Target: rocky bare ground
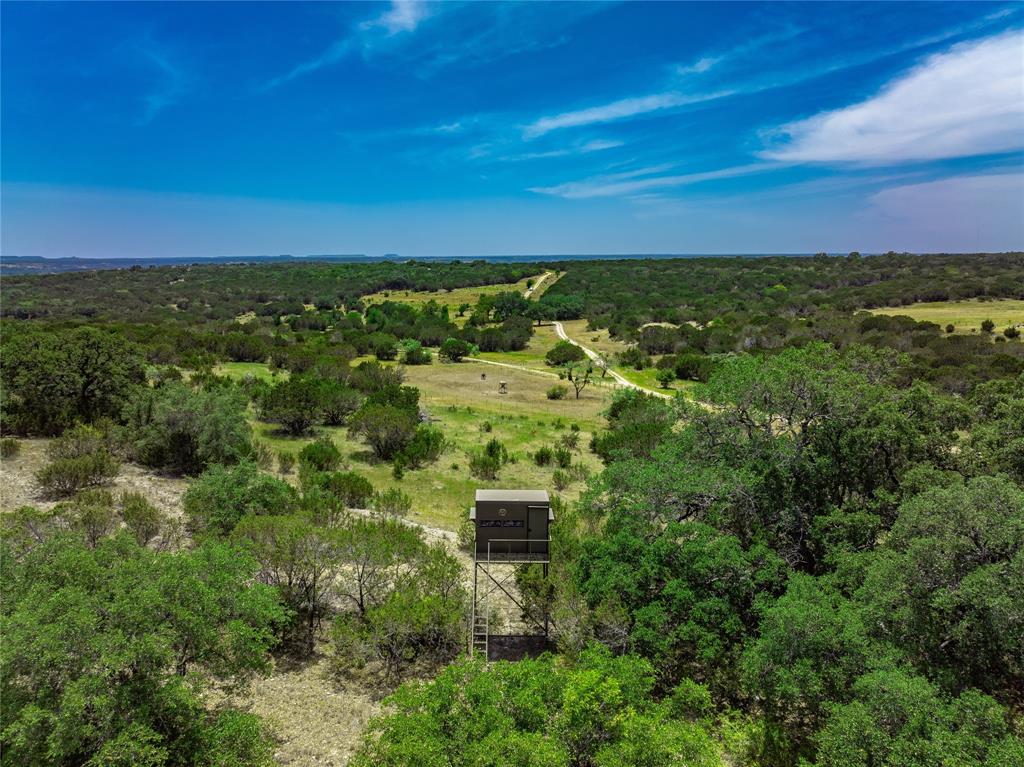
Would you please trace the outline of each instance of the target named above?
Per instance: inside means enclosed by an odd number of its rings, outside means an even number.
[[[47,463],[46,449],[49,439],[21,439],[19,453],[15,458],[4,459],[0,465],[0,511],[10,511],[26,505],[42,508],[52,508],[58,502],[42,496],[34,475]],[[135,464],[125,463],[109,489],[115,492],[127,491],[142,493],[153,504],[175,518],[182,517],[182,497],[188,485],[185,479],[157,474],[146,468]]]

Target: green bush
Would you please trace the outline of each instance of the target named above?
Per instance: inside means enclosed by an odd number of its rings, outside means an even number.
[[[509,462],[509,454],[507,449],[501,441],[496,438],[492,438],[484,447],[484,454],[498,462],[501,465]]]
[[[3,763],[28,767],[166,767],[170,765],[221,765],[225,767],[270,767],[271,744],[255,717],[218,707],[219,714],[209,710],[200,693],[205,680],[239,684],[271,667],[268,651],[274,642],[274,626],[285,617],[274,589],[256,582],[257,565],[246,553],[217,543],[178,553],[159,553],[140,547],[125,534],[103,539],[92,549],[70,536],[56,536],[44,541],[18,562],[5,561],[4,594],[4,651],[0,660],[4,708]]]
[[[493,480],[497,478],[501,465],[500,460],[484,452],[479,452],[471,455],[469,462],[469,468],[471,475],[479,479],[488,480]]]
[[[562,400],[567,396],[569,389],[564,385],[558,384],[549,388],[546,392],[547,399],[552,400]]]
[[[437,427],[422,424],[417,426],[411,440],[395,457],[396,462],[401,462],[404,467],[415,469],[434,462],[439,458],[445,448],[445,440],[442,432]]]
[[[680,354],[676,359],[674,369],[675,377],[681,380],[690,380],[702,382],[707,382],[714,370],[714,364],[709,357],[699,354]]]
[[[37,329],[27,327],[19,328],[17,333],[5,325],[0,384],[4,393],[0,418],[6,431],[18,434],[56,435],[77,422],[93,423],[102,418],[117,418],[134,391],[145,383],[144,359],[141,350],[120,332],[86,326],[69,329],[53,326]],[[43,299],[39,305],[53,305],[49,299]]]
[[[266,443],[258,440],[253,440],[253,459],[261,469],[268,470],[273,466],[273,453]]]
[[[402,343],[402,352],[401,361],[405,364],[414,366],[419,365],[429,365],[432,361],[432,356],[430,351],[422,346],[419,341],[409,340]]]
[[[108,491],[94,488],[80,491],[71,503],[68,516],[71,528],[80,534],[88,547],[94,548],[100,541],[113,533],[119,524],[112,494]]]
[[[545,358],[546,363],[551,366],[561,366],[568,363],[581,361],[585,359],[586,355],[582,348],[568,341],[560,340],[546,353]]]
[[[374,493],[372,499],[372,509],[377,516],[385,518],[403,518],[407,517],[412,508],[412,499],[398,488],[390,488],[390,489]]]
[[[439,350],[439,356],[452,362],[458,362],[472,353],[472,346],[467,342],[463,340],[455,338],[449,338],[444,341]]]
[[[364,527],[356,533],[363,537],[367,531],[373,535],[382,533],[388,541],[398,534],[407,542],[405,546],[390,546],[391,555],[407,563],[407,568],[388,567],[386,559],[378,560],[384,571],[376,581],[377,592],[361,611],[345,613],[336,619],[332,633],[336,669],[343,673],[373,662],[387,679],[394,679],[408,666],[418,661],[445,662],[452,659],[463,649],[464,617],[468,596],[462,582],[462,569],[457,559],[441,544],[426,546],[419,535],[404,525],[388,527],[388,523],[369,523],[385,525],[376,529]]]
[[[320,380],[305,376],[297,376],[277,383],[261,397],[258,408],[261,419],[273,423],[277,423],[288,433],[294,436],[298,436],[308,433],[313,426],[322,421],[322,389]]]
[[[17,457],[20,452],[21,446],[19,441],[10,437],[0,438],[0,458],[7,459]]]
[[[307,466],[318,472],[332,471],[340,466],[342,457],[340,452],[329,437],[324,436],[304,446],[298,454],[298,460],[300,464]]]
[[[125,415],[124,440],[132,457],[144,465],[186,475],[197,475],[212,464],[233,464],[253,456],[251,429],[246,419],[246,397],[234,387],[194,390],[182,383],[171,383],[154,390],[146,390],[133,400]]]
[[[81,425],[68,430],[49,445],[48,452],[51,462],[37,473],[36,478],[44,493],[52,497],[69,497],[82,489],[107,483],[119,473],[120,464],[110,452],[107,436],[92,427]]]
[[[676,374],[674,369],[668,368],[657,370],[656,378],[662,388],[670,388],[671,384],[676,380]]]
[[[183,507],[192,529],[199,533],[207,532],[217,535],[228,535],[242,518],[248,515],[287,515],[297,507],[298,499],[296,491],[285,482],[261,473],[253,462],[244,462],[233,467],[213,466],[190,485],[183,498]]]
[[[390,460],[404,448],[415,436],[417,428],[417,415],[404,407],[366,402],[352,418],[349,425],[349,433],[364,438],[379,460]]]
[[[563,491],[569,487],[572,481],[570,476],[567,472],[560,470],[555,470],[552,475],[552,481],[555,488],[560,491]]]
[[[552,455],[557,466],[562,469],[568,469],[572,464],[572,454],[569,449],[563,446],[558,446],[553,451]]]
[[[476,538],[476,526],[473,520],[467,516],[461,521],[457,531],[457,543],[460,549],[464,551],[471,552],[474,550]]]
[[[282,451],[278,453],[278,469],[281,474],[290,474],[293,470],[296,460],[295,454],[287,451]]]
[[[674,716],[668,704],[654,701],[654,672],[649,662],[634,655],[616,656],[596,646],[584,651],[572,662],[550,654],[514,663],[490,663],[465,658],[449,666],[430,682],[405,685],[391,700],[392,707],[372,725],[352,764],[357,767],[396,767],[413,763],[408,755],[435,754],[436,760],[419,763],[466,767],[473,765],[511,765],[537,767],[562,767],[590,765],[597,767],[717,767],[724,763],[721,748],[702,724]]]
[[[363,399],[362,395],[354,389],[331,380],[320,380],[319,405],[323,424],[329,426],[336,426],[345,424],[354,412],[358,411]]]
[[[149,502],[147,498],[140,493],[130,492],[124,492],[120,498],[121,516],[127,528],[139,545],[144,546],[160,533],[165,521],[165,517],[163,513]]]
[[[553,459],[553,451],[548,446],[543,446],[534,453],[534,461],[537,466],[545,466],[550,465]]]
[[[374,494],[373,485],[364,477],[354,472],[334,472],[327,474],[322,474],[317,478],[319,487],[334,496],[347,508],[365,508]]]

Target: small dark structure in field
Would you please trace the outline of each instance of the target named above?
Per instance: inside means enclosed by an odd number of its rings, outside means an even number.
[[[507,394],[508,392],[507,381],[499,381],[499,387],[498,394]]]
[[[476,491],[475,507],[470,510],[470,519],[476,523],[476,558],[492,561],[548,561],[549,523],[554,519],[548,492],[541,490],[511,490],[481,489]]]
[[[554,518],[548,493],[542,490],[509,490],[481,489],[476,492],[475,505],[468,514],[475,527],[473,605],[470,644],[470,652],[481,652],[487,660],[515,658],[537,653],[538,648],[547,648],[550,619],[545,609],[541,616],[525,606],[515,590],[515,576],[519,568],[540,564],[545,579],[548,572],[550,542],[549,527]],[[491,618],[500,615],[500,604],[517,607],[524,630],[516,634],[492,635],[490,631]]]

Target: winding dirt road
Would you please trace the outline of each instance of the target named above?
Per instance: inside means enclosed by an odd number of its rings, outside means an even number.
[[[611,368],[609,363],[602,358],[598,353],[568,336],[560,321],[553,321],[556,333],[560,339],[567,341],[581,349],[589,359],[603,366],[607,366],[607,372],[620,385],[666,399],[671,399],[670,395],[635,384]]]
[[[532,286],[525,290],[523,294],[525,298],[530,298],[533,294],[547,278],[554,276],[555,272],[548,271],[543,273]]]

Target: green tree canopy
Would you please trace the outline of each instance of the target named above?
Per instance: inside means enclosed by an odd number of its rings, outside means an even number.
[[[138,546],[127,534],[101,541],[94,550],[67,536],[52,537],[15,564],[5,556],[0,661],[3,761],[20,765],[143,764],[148,765],[213,764],[268,765],[271,747],[255,719],[233,711],[214,715],[204,708],[198,693],[208,681],[235,685],[268,668],[267,650],[274,643],[274,626],[285,617],[271,588],[250,583],[256,568],[252,559],[222,544],[209,544],[187,553],[159,554]]]
[[[212,464],[234,464],[251,456],[253,452],[251,429],[245,417],[246,402],[244,396],[234,388],[194,389],[182,383],[170,383],[157,389],[142,391],[125,411],[124,438],[130,454],[142,464],[186,475],[196,475]]]
[[[5,430],[23,434],[57,435],[76,421],[91,423],[102,417],[116,418],[135,389],[145,381],[144,359],[139,348],[118,334],[91,327],[73,329],[19,332],[4,344],[2,351],[3,362],[0,372],[2,384],[2,415]]]

